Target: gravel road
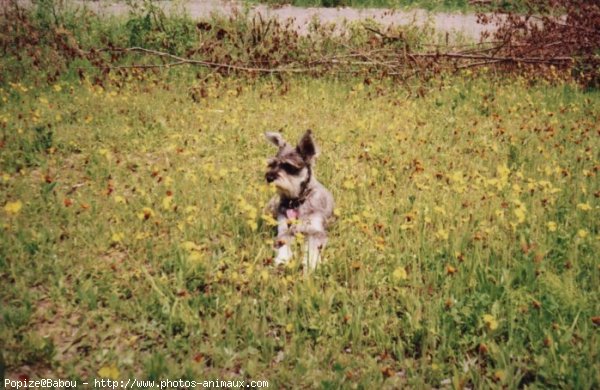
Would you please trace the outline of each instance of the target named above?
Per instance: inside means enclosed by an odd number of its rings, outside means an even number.
[[[251,5],[250,14],[260,13],[264,16],[276,17],[282,20],[293,19],[294,24],[300,33],[306,33],[309,24],[314,17],[323,22],[341,24],[345,21],[354,21],[368,19],[372,19],[383,25],[405,25],[414,21],[417,25],[423,25],[429,22],[434,29],[443,34],[448,33],[452,37],[459,33],[470,39],[479,40],[482,33],[492,27],[479,25],[474,14],[451,13],[431,13],[424,10],[418,10],[402,11],[385,9],[319,8],[304,8],[289,6],[271,8],[264,5]],[[159,1],[159,5],[167,12],[171,12],[175,4],[182,4],[189,15],[196,19],[206,18],[213,13],[229,15],[236,9],[243,9],[243,3],[232,0],[188,0],[183,2]],[[84,4],[99,14],[115,15],[127,14],[128,8],[124,1],[98,0],[100,1],[74,1],[70,3],[77,6]]]

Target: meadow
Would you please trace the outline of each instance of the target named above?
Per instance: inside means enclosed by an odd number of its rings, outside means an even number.
[[[600,95],[568,82],[550,82],[467,71],[430,82],[428,93],[416,94],[390,81],[365,82],[358,78],[257,78],[209,76],[198,82],[190,71],[135,72],[106,86],[66,78],[48,86],[14,82],[0,88],[0,212],[2,216],[0,242],[0,337],[7,376],[72,378],[205,378],[270,380],[270,388],[489,388],[597,388],[599,384],[599,300]],[[262,209],[274,192],[264,181],[265,160],[275,152],[261,133],[277,129],[293,140],[308,128],[312,128],[322,151],[315,173],[336,197],[336,218],[320,268],[306,276],[297,260],[280,269],[272,265],[273,221]]]

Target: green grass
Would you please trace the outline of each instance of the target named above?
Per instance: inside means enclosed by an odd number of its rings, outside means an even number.
[[[421,98],[389,83],[296,78],[285,81],[210,78],[203,86],[183,74],[133,75],[118,88],[63,81],[47,89],[17,83],[0,90],[0,207],[2,233],[0,237],[0,339],[8,376],[16,377],[27,365],[35,376],[70,378],[250,378],[270,381],[270,388],[372,388],[483,387],[598,388],[598,330],[591,318],[600,315],[599,276],[599,93],[584,93],[574,86],[467,74],[451,77]],[[297,261],[280,270],[271,265],[273,229],[260,215],[273,191],[262,182],[266,159],[274,152],[261,133],[280,128],[292,140],[311,127],[322,150],[315,172],[336,198],[338,219],[332,227],[323,265],[312,275],[304,277]],[[197,103],[188,96],[190,87],[203,90]]]

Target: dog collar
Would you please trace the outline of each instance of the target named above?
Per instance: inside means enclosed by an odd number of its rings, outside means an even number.
[[[300,199],[297,198],[293,199],[286,198],[282,198],[279,207],[279,213],[285,215],[288,220],[293,220],[298,219],[299,215],[299,208],[301,204]]]
[[[291,199],[289,198],[281,199],[280,207],[280,213],[285,214],[287,218],[291,220],[298,219],[299,215],[299,208],[305,200],[302,198],[295,198]]]
[[[295,198],[282,198],[280,202],[279,209],[281,213],[286,215],[288,219],[297,219],[299,216],[299,209],[305,201],[311,190],[304,190],[301,197]]]
[[[296,210],[301,206],[304,201],[304,199],[298,198],[285,198],[281,200],[280,207],[284,210]]]

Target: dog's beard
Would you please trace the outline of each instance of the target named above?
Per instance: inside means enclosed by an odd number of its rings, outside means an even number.
[[[302,189],[302,184],[307,178],[307,173],[305,169],[298,175],[280,175],[273,183],[277,189],[278,193],[282,196],[289,198],[295,198],[299,197]]]

